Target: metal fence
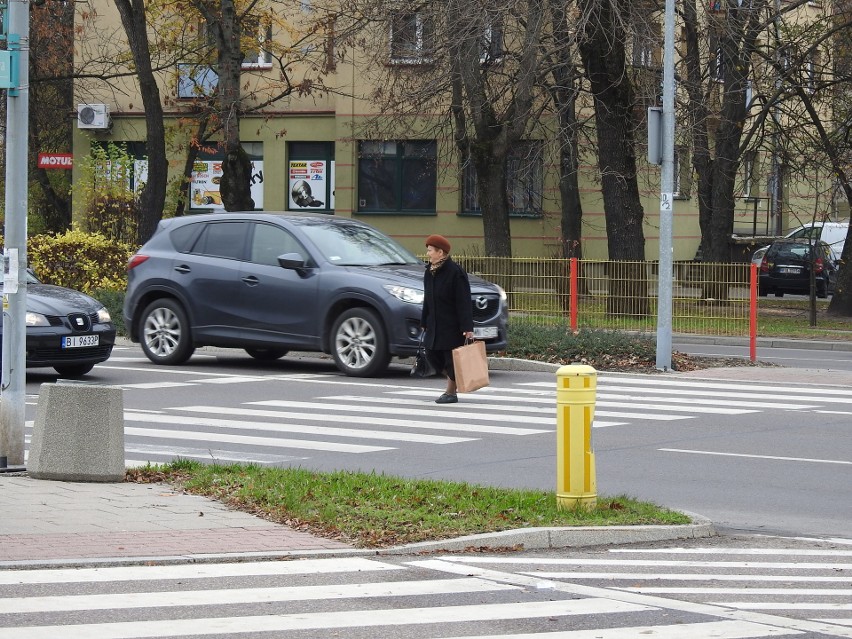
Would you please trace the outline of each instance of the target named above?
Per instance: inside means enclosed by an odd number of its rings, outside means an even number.
[[[576,331],[585,328],[599,328],[646,331],[656,331],[658,307],[658,266],[656,262],[630,262],[593,260],[454,256],[467,271],[500,285],[507,294],[510,313],[515,320],[526,321],[539,325],[565,325]],[[672,329],[676,332],[748,337],[756,308],[756,293],[750,264],[719,264],[695,262],[675,262],[672,275]]]

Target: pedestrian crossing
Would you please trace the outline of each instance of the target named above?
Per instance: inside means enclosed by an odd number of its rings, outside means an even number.
[[[852,582],[846,574],[852,567],[852,549],[836,548],[845,544],[848,548],[852,540],[818,540],[821,547],[808,549],[790,547],[662,548],[623,547],[572,556],[531,557],[519,556],[488,557],[464,555],[416,562],[421,566],[471,577],[498,579],[507,573],[534,579],[542,587],[588,596],[605,592],[625,602],[665,606],[675,609],[721,615],[746,622],[758,621],[793,630],[834,637],[852,637]]]
[[[852,624],[838,607],[824,615],[813,609],[800,608],[761,612],[720,602],[703,588],[691,593],[647,591],[629,584],[648,579],[643,572],[610,579],[605,587],[585,584],[600,579],[563,553],[555,557],[452,555],[433,558],[384,558],[362,557],[314,558],[279,561],[0,571],[0,639],[114,639],[253,636],[370,638],[449,639],[630,639],[645,636],[667,639],[760,639],[774,637],[852,637]],[[802,569],[784,575],[793,585]],[[837,594],[832,600],[843,599],[845,588],[838,587]],[[714,574],[704,574],[707,583],[714,583]],[[766,593],[754,598],[769,604]]]
[[[175,458],[268,464],[288,464],[322,454],[360,455],[383,454],[405,447],[461,445],[493,438],[541,438],[542,446],[550,446],[556,426],[555,383],[536,381],[491,386],[464,397],[457,405],[437,406],[433,402],[436,391],[418,383],[379,384],[317,375],[298,375],[286,378],[289,383],[310,385],[320,390],[307,400],[271,399],[218,406],[192,404],[171,406],[158,410],[126,409],[125,413],[127,464],[133,466],[168,461]],[[852,400],[843,389],[766,386],[658,376],[632,376],[601,373],[598,378],[593,428],[636,428],[656,424],[675,424],[704,416],[746,416],[769,410],[800,411],[827,410],[834,406],[845,408]],[[212,383],[243,383],[247,376],[219,375],[202,381]]]

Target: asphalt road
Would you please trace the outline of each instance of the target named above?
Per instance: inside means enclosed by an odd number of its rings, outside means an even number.
[[[340,375],[329,361],[310,357],[261,364],[235,351],[224,354],[198,354],[184,367],[157,367],[134,346],[118,349],[109,362],[96,368],[88,381],[123,386],[127,458],[141,463],[183,457],[309,467],[321,470],[362,470],[505,486],[550,489],[555,488],[555,375],[551,372],[492,371],[492,385],[452,406],[436,406],[433,401],[444,386],[439,379],[411,380],[405,366],[397,365],[382,379],[353,379]],[[602,496],[625,494],[705,515],[724,529],[816,536],[852,536],[852,446],[848,387],[834,384],[834,375],[806,382],[797,369],[780,382],[774,370],[746,367],[728,370],[727,379],[717,370],[685,375],[599,374],[593,445],[596,456],[598,493]],[[56,376],[32,371],[28,378],[28,419],[33,419],[40,383],[54,383]]]

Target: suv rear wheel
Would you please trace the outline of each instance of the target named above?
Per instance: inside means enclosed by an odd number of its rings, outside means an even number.
[[[140,319],[139,331],[141,346],[146,356],[155,364],[172,365],[182,364],[187,361],[195,350],[192,342],[188,319],[180,303],[171,299],[166,298],[157,300],[148,305],[143,312]]]
[[[386,335],[382,322],[375,312],[366,308],[352,308],[341,314],[334,323],[331,333],[331,354],[338,368],[348,376],[367,377],[376,375],[386,370],[390,360]]]

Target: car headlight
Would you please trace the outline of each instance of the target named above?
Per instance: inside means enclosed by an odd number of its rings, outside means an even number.
[[[33,312],[26,312],[26,326],[49,326],[50,324],[46,316],[42,314]]]
[[[503,288],[498,285],[495,285],[498,290],[499,294],[501,300],[505,302],[507,300],[507,296]]]
[[[424,292],[420,290],[398,285],[384,285],[385,290],[398,299],[404,302],[414,304],[422,304],[424,299]]]
[[[97,312],[97,317],[98,323],[111,323],[111,318],[110,314],[106,308],[102,306]]]

